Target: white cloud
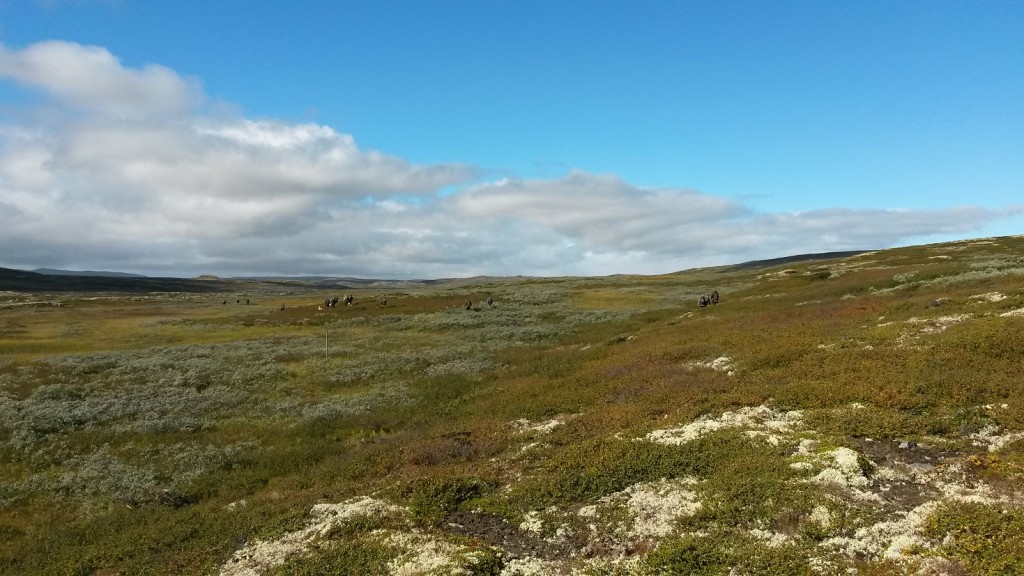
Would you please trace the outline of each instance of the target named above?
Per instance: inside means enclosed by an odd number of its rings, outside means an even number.
[[[628,251],[663,252],[672,238],[703,222],[728,220],[743,215],[746,209],[727,200],[704,195],[692,190],[664,189],[645,189],[632,186],[613,175],[595,175],[574,171],[560,180],[506,180],[478,186],[452,198],[456,211],[470,218],[526,220],[546,226],[575,243],[580,242],[595,250],[617,252]]]
[[[559,179],[476,182],[478,171],[461,164],[415,165],[395,156],[359,149],[353,137],[326,126],[213,115],[199,83],[162,66],[126,67],[103,48],[60,42],[42,42],[17,51],[0,46],[0,78],[40,92],[32,106],[0,118],[0,266],[111,269],[166,275],[223,274],[333,274],[372,277],[442,277],[493,274],[585,275],[619,273],[655,273],[805,252],[881,247],[925,235],[967,233],[1007,214],[968,207],[929,211],[839,210],[761,215],[740,204],[692,190],[641,188],[612,175],[573,171]]]
[[[198,81],[184,78],[164,66],[149,64],[140,69],[126,68],[104,48],[59,41],[47,41],[34,44],[23,50],[12,52],[0,45],[0,77],[8,77],[24,85],[40,89],[66,104],[75,108],[111,116],[129,118],[178,115],[194,108],[204,102]]]

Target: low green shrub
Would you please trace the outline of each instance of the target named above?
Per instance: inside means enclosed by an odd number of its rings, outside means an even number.
[[[712,459],[700,451],[704,445],[670,446],[627,439],[602,439],[586,441],[564,447],[531,471],[528,476],[512,487],[509,500],[521,503],[524,510],[548,506],[590,502],[597,498],[622,490],[636,483],[700,474],[710,468]]]
[[[415,519],[425,522],[432,523],[459,509],[466,502],[482,497],[496,488],[496,483],[477,477],[426,477],[414,482],[404,490],[409,503],[409,509]]]
[[[720,539],[709,537],[688,536],[664,541],[644,559],[645,568],[660,576],[724,576],[730,574],[734,561],[732,555]]]
[[[1007,509],[1001,506],[965,503],[947,505],[928,519],[925,525],[925,535],[942,544],[936,549],[935,554],[959,561],[970,574],[989,575],[1024,574],[1024,539],[1020,538],[1024,530],[1024,511],[1015,508]]]
[[[328,544],[317,547],[311,554],[292,557],[282,564],[268,571],[269,576],[318,576],[326,574],[341,576],[378,576],[389,573],[389,563],[396,553],[397,549],[382,542],[377,538],[362,535],[339,541],[333,541]]]

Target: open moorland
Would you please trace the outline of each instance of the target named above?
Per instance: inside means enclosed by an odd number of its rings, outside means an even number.
[[[340,285],[296,282],[186,281],[139,288],[138,279],[96,280],[107,284],[20,284],[0,293],[0,574],[269,574],[521,575],[994,574],[1024,573],[1024,243],[1024,237],[1004,237],[861,253],[763,262],[651,276],[480,279],[431,283]],[[323,308],[324,299],[348,294],[354,305]],[[699,308],[698,297],[716,290],[719,304]]]

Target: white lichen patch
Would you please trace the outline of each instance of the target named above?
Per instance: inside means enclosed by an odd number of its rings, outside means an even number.
[[[524,519],[519,526],[520,530],[538,534],[542,533],[544,524],[543,520],[540,516],[539,511],[531,511],[524,515]]]
[[[910,318],[905,323],[924,325],[920,330],[924,333],[932,333],[941,332],[945,330],[950,326],[963,322],[971,318],[972,314],[958,314],[928,319]]]
[[[670,445],[680,445],[693,441],[709,433],[728,428],[741,428],[746,430],[773,434],[779,436],[792,434],[796,428],[802,424],[802,411],[781,412],[762,405],[757,407],[745,407],[733,412],[726,412],[717,418],[704,416],[689,424],[676,428],[655,430],[646,435],[646,439],[653,442]]]
[[[909,566],[919,563],[941,544],[924,536],[923,527],[929,515],[948,503],[961,502],[1012,508],[1024,505],[1024,495],[994,488],[977,476],[964,460],[954,457],[930,457],[925,453],[898,455],[880,467],[853,448],[843,447],[818,451],[818,441],[807,436],[810,431],[800,430],[798,422],[791,430],[803,437],[796,446],[789,466],[802,472],[797,483],[811,483],[827,488],[841,506],[871,512],[872,523],[856,526],[862,522],[844,515],[838,521],[830,505],[817,505],[805,519],[828,533],[840,525],[847,526],[841,536],[834,533],[818,545],[826,555],[813,561],[822,563],[818,573],[836,573],[826,566],[836,567],[830,559],[837,553],[850,559],[877,560],[896,560]],[[975,444],[994,451],[1010,442],[1024,440],[1024,433],[1002,433],[993,425],[972,436]],[[785,544],[785,540],[768,531],[753,530],[749,534],[769,546]],[[987,405],[980,408],[990,411],[1004,409],[1002,405]],[[849,405],[848,410],[864,410],[858,405]],[[922,446],[902,448],[909,450],[926,449]],[[912,493],[917,496],[907,499],[900,495]]]
[[[536,534],[553,534],[546,541],[557,544],[573,533],[589,533],[594,539],[602,542],[600,556],[605,560],[613,560],[624,556],[639,543],[660,539],[673,533],[678,519],[695,514],[702,506],[695,489],[698,482],[695,478],[677,478],[638,483],[618,492],[600,498],[596,503],[579,508],[575,514],[563,512],[553,507],[540,511],[531,511],[524,516],[519,529]]]
[[[760,439],[773,446],[778,446],[783,442],[783,437],[760,430],[748,430],[744,431],[744,435],[750,438],[755,438]]]
[[[795,269],[784,269],[784,270],[765,273],[757,276],[758,280],[767,278],[768,279],[774,279],[785,278],[796,274],[799,272]]]
[[[799,442],[795,456],[796,455],[810,455],[814,453],[818,445],[818,441],[810,438],[802,438]]]
[[[692,362],[685,364],[685,367],[692,369],[699,368],[709,369],[721,372],[724,372],[731,376],[735,374],[735,368],[733,358],[723,356],[707,362]]]
[[[860,460],[861,456],[856,451],[846,447],[839,447],[832,452],[832,456],[838,469],[849,479],[849,484],[854,485],[863,486],[867,484],[867,479],[862,470]]]
[[[763,405],[705,416],[679,427],[654,431],[637,440],[681,445],[720,430],[731,429],[761,441],[793,448],[789,466],[800,471],[791,488],[813,492],[819,503],[803,516],[803,525],[819,528],[824,537],[811,561],[819,573],[838,573],[855,561],[895,560],[912,570],[942,544],[923,535],[928,516],[951,501],[1014,507],[1024,504],[1023,496],[987,485],[963,457],[944,456],[926,444],[891,447],[876,454],[883,446],[866,438],[849,447],[824,444],[832,441],[805,427],[802,411],[778,411]],[[521,533],[545,548],[546,552],[512,558],[506,556],[502,576],[609,573],[640,574],[645,550],[655,549],[663,538],[679,535],[681,520],[700,512],[702,484],[692,477],[638,483],[579,508],[544,508],[526,513],[517,526]],[[290,558],[331,542],[323,538],[339,523],[360,515],[397,517],[406,509],[371,498],[359,498],[338,504],[322,504],[312,507],[306,527],[269,542],[257,542],[236,553],[221,569],[222,576],[262,574]],[[408,522],[403,528],[369,532],[394,553],[387,572],[401,576],[467,574],[480,551],[465,540],[417,530]],[[745,535],[764,548],[811,545],[804,538],[774,530],[765,522],[757,522]],[[1024,438],[1024,433],[1006,433],[993,425],[971,436],[971,441],[992,451]],[[511,424],[518,430],[543,434],[565,423],[565,417],[536,423],[521,419]],[[562,554],[581,538],[590,543],[582,551]],[[852,402],[838,410],[863,412],[871,407]],[[993,413],[1008,407],[995,404],[975,407]],[[884,466],[877,466],[866,454],[876,455]]]
[[[823,529],[828,530],[833,526],[834,519],[832,514],[828,507],[821,505],[817,505],[808,517],[808,521]]]
[[[1005,312],[1000,314],[1001,317],[1009,317],[1024,316],[1024,308],[1020,308]]]
[[[519,419],[511,422],[510,426],[514,428],[517,433],[524,434],[546,434],[565,424],[566,420],[555,418],[550,420],[542,422],[532,422],[527,419]]]
[[[777,548],[783,546],[792,542],[792,538],[788,535],[776,532],[758,529],[751,529],[749,532],[751,536],[758,540],[764,545],[770,548]]]
[[[951,501],[986,505],[997,504],[1007,505],[1020,504],[1020,496],[1007,495],[998,493],[990,486],[980,481],[973,479],[967,474],[963,463],[958,462],[943,467],[931,474],[921,473],[930,476],[924,480],[940,492],[944,500]]]
[[[629,536],[643,538],[668,536],[673,530],[675,521],[681,517],[693,515],[701,506],[696,493],[689,489],[697,483],[696,479],[689,478],[678,480],[665,480],[636,484],[623,491],[620,497],[626,498],[626,506],[633,518],[633,524],[626,532]]]
[[[860,467],[862,457],[850,448],[840,448],[817,455],[816,464],[826,466],[813,478],[813,482],[844,488],[845,499],[866,504],[884,513],[877,522],[856,529],[852,536],[836,536],[825,540],[819,545],[828,550],[841,553],[849,557],[873,560],[888,559],[908,562],[919,561],[939,544],[924,537],[921,530],[929,515],[951,501],[989,505],[1020,506],[1022,502],[1020,495],[1000,493],[969,473],[963,462],[954,460],[938,461],[936,465],[919,463],[896,462],[893,466],[879,468],[868,478]],[[885,494],[894,485],[900,485],[932,498],[915,507],[901,508],[896,500],[879,498],[879,494]],[[827,530],[833,525],[834,521],[828,509],[819,505],[807,519]],[[873,507],[884,500],[887,504],[883,509]]]
[[[835,537],[824,540],[820,546],[841,552],[851,558],[880,558],[897,560],[907,559],[912,552],[932,549],[933,545],[919,533],[928,516],[938,509],[939,505],[937,501],[929,501],[906,512],[897,512],[894,517],[856,530],[852,537]]]
[[[530,556],[507,560],[499,576],[549,576],[553,575],[576,576],[590,576],[594,574],[643,574],[639,567],[643,558],[642,554],[633,556],[599,557],[580,559],[574,561],[562,560],[549,560]]]
[[[469,550],[465,547],[419,533],[408,533],[392,532],[385,535],[384,542],[402,551],[389,563],[389,574],[396,576],[417,576],[442,573],[447,574],[457,573],[460,568],[466,564]]]
[[[507,561],[501,573],[501,576],[545,576],[559,572],[561,567],[559,563],[552,562],[532,557],[518,558]]]
[[[1001,301],[1007,298],[1007,296],[1001,293],[997,292],[991,292],[989,293],[974,295],[970,296],[971,299],[981,300],[992,303]]]
[[[310,548],[314,541],[326,534],[334,527],[352,518],[362,516],[379,517],[403,514],[406,509],[371,497],[360,497],[336,504],[315,504],[310,511],[310,518],[303,528],[286,534],[274,541],[257,541],[236,552],[221,568],[220,576],[254,576],[262,573],[267,569],[281,564],[291,556],[303,553]]]
[[[886,466],[877,468],[873,475],[873,479],[880,482],[890,484],[900,482],[910,482],[915,480],[920,472],[918,469],[904,465],[900,465],[895,467]]]
[[[868,490],[870,481],[863,472],[860,461],[863,457],[854,450],[846,447],[840,447],[830,451],[807,455],[805,451],[800,450],[793,456],[801,456],[807,459],[792,463],[791,467],[804,470],[810,472],[819,471],[807,481],[815,484],[838,488],[854,500],[865,502],[878,502],[882,499],[876,494]],[[799,468],[796,464],[803,464]]]
[[[556,574],[592,574],[594,569],[604,570],[612,568],[630,573],[642,557],[636,555],[637,548],[649,548],[659,540],[674,533],[679,519],[695,513],[701,506],[696,490],[697,480],[692,478],[678,478],[638,483],[618,492],[602,497],[595,503],[576,509],[575,513],[554,507],[526,513],[518,528],[538,536],[548,535],[543,540],[549,544],[563,545],[574,536],[586,536],[590,544],[577,554],[557,561],[529,556],[508,561],[501,575]]]
[[[990,453],[998,450],[1011,443],[1024,439],[1024,432],[1019,432],[999,434],[1001,428],[995,425],[991,425],[978,432],[970,435],[972,442],[975,446],[985,446]]]
[[[862,456],[854,449],[843,447],[823,452],[813,452],[817,445],[816,441],[804,439],[793,456],[798,460],[790,463],[790,467],[804,471],[813,476],[803,481],[840,490],[854,501],[874,503],[882,501],[881,497],[869,489],[871,482],[864,473],[861,463]]]
[[[532,450],[537,448],[543,444],[536,442],[532,442],[525,445],[520,448],[520,453],[524,453]]]
[[[815,574],[830,575],[843,573],[832,559],[815,557],[808,558],[808,565]],[[849,574],[854,574],[857,572],[853,571],[854,572],[846,572]]]

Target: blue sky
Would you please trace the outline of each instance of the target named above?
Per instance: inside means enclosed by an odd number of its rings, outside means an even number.
[[[0,1],[0,266],[115,269],[154,274],[326,274],[407,277],[653,273],[805,252],[870,248],[1024,232],[1024,3],[1016,2],[242,2]]]

